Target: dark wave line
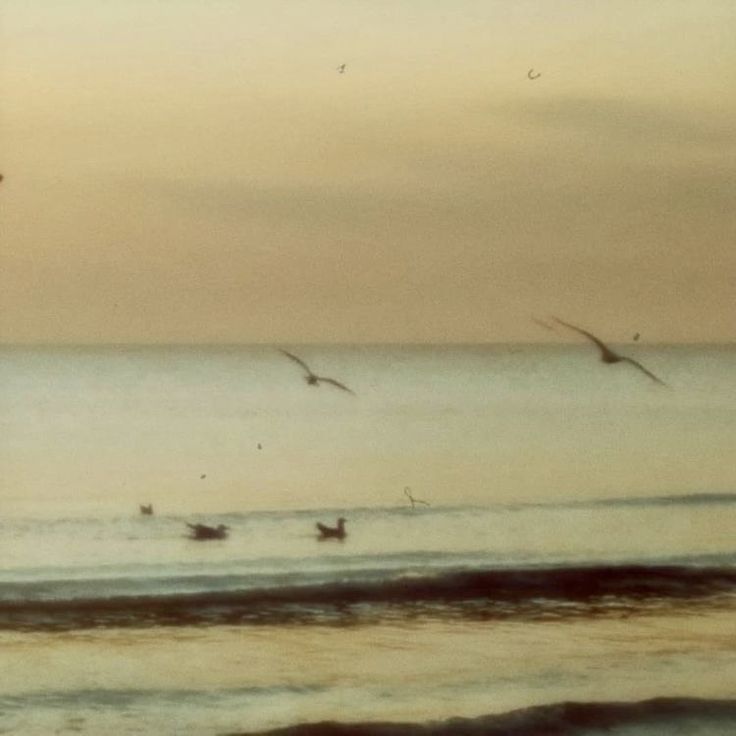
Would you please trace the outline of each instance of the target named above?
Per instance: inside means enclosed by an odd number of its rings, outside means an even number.
[[[712,700],[684,698],[658,698],[638,702],[580,703],[570,702],[533,707],[498,715],[489,715],[476,718],[453,718],[448,720],[425,723],[349,723],[325,722],[300,725],[260,732],[242,732],[230,736],[581,736],[586,733],[598,733],[615,728],[638,725],[648,725],[666,728],[682,727],[684,721],[690,720],[699,725],[705,722],[725,728],[724,733],[736,733],[736,700]]]
[[[286,586],[235,591],[59,600],[11,600],[0,603],[0,628],[73,628],[94,626],[187,625],[197,623],[278,623],[288,621],[328,619],[359,612],[366,607],[420,612],[454,606],[456,610],[483,616],[529,616],[567,607],[590,610],[594,606],[637,608],[645,604],[681,601],[712,600],[715,595],[736,595],[736,568],[627,565],[548,568],[502,569],[454,572],[401,578],[385,581],[362,581]]]
[[[674,494],[637,497],[622,497],[588,501],[571,502],[566,506],[622,506],[699,505],[705,505],[736,504],[736,493],[713,492],[709,493]]]

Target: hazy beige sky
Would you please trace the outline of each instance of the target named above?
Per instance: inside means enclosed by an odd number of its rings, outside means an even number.
[[[1,142],[0,340],[7,342],[187,342],[476,341],[549,339],[529,316],[556,314],[617,340],[639,331],[646,340],[735,340],[736,331],[736,2],[707,1],[340,0],[192,1],[5,0],[2,7]],[[533,82],[525,76],[531,66],[543,75]]]

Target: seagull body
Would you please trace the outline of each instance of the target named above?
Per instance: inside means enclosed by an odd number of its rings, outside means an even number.
[[[281,352],[302,367],[306,371],[305,379],[308,385],[317,386],[321,383],[328,383],[342,390],[355,395],[353,391],[345,385],[334,379],[327,377],[319,376],[312,371],[306,363],[295,355],[283,349],[279,352]]]
[[[320,541],[332,538],[342,540],[347,536],[344,525],[347,520],[341,517],[337,521],[337,527],[330,527],[318,522],[315,524],[320,534],[318,538]]]
[[[667,386],[663,381],[637,361],[627,356],[620,355],[611,349],[598,338],[591,333],[583,329],[559,319],[555,317],[555,321],[564,326],[584,336],[599,348],[601,360],[607,364],[613,364],[621,362],[627,362],[634,366],[660,385]]]
[[[229,529],[226,525],[221,524],[216,527],[203,524],[193,524],[187,523],[187,525],[192,531],[190,538],[201,541],[202,540],[223,539],[227,538]]]

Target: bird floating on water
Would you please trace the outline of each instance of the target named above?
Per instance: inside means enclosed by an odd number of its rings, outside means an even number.
[[[198,541],[220,539],[225,539],[228,535],[229,527],[225,525],[221,524],[216,527],[203,524],[193,524],[187,523],[187,525],[192,531],[190,538]]]
[[[328,539],[333,539],[343,540],[347,535],[345,528],[346,519],[341,517],[337,519],[337,527],[330,527],[318,522],[315,524],[320,534],[318,538],[320,541]]]
[[[600,351],[600,356],[602,361],[607,364],[613,364],[621,362],[627,362],[634,366],[660,385],[666,386],[667,384],[637,361],[627,356],[620,355],[607,346],[604,342],[591,333],[581,328],[554,317],[555,321],[564,326],[582,335],[597,346]]]
[[[404,487],[404,493],[407,497],[411,503],[412,508],[415,508],[416,504],[420,504],[426,506],[430,506],[430,504],[423,500],[417,499],[412,496],[410,487]]]
[[[139,505],[140,513],[143,515],[153,515],[154,511],[153,510],[153,506],[152,504],[144,505],[140,504],[142,505]]]
[[[342,390],[355,395],[353,391],[345,385],[332,378],[320,376],[314,373],[304,361],[295,355],[285,350],[281,349],[280,351],[285,355],[298,364],[306,371],[305,379],[307,384],[317,386],[321,383],[328,383]]]

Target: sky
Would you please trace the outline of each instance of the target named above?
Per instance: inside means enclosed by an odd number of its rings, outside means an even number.
[[[0,341],[7,343],[169,343],[498,342],[556,340],[531,318],[555,314],[614,341],[639,333],[646,342],[734,341],[736,334],[736,127],[736,5],[731,1],[507,0],[239,0],[106,0],[4,0],[0,17]]]

